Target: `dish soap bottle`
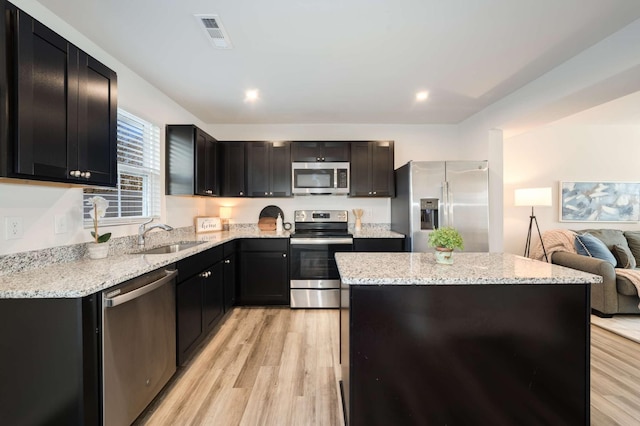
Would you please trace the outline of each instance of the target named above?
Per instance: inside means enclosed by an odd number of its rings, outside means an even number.
[[[283,231],[283,220],[280,213],[279,212],[276,221],[276,230],[277,234],[281,234]]]

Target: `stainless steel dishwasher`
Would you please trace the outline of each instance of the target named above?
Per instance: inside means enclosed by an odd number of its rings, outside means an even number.
[[[176,371],[175,279],[177,272],[174,266],[153,271],[102,292],[102,359],[103,422],[104,426],[115,425],[130,425],[154,398]]]

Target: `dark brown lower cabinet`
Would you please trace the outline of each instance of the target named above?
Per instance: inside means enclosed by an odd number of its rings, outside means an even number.
[[[352,285],[341,288],[341,353],[342,387],[349,426],[407,425],[589,425],[590,411],[589,395],[590,289],[588,284],[484,284],[461,285]]]
[[[354,238],[353,243],[353,251],[358,252],[400,252],[404,251],[404,238]]]
[[[99,301],[96,294],[82,298],[56,299],[0,299],[0,352],[2,361],[0,365],[0,423],[7,425],[100,425],[99,352]]]
[[[240,249],[239,284],[240,289],[239,296],[239,304],[246,305],[289,305],[289,271],[288,248],[289,242],[288,238],[258,238],[256,239],[244,239],[239,242]]]
[[[177,264],[179,274],[176,289],[177,352],[178,365],[183,365],[189,358],[210,330],[217,325],[224,312],[224,301],[223,294],[224,284],[222,254],[223,256],[222,246],[218,246],[180,261]]]

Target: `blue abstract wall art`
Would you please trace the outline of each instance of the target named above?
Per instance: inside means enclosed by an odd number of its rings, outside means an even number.
[[[560,221],[573,222],[638,222],[640,218],[640,182],[560,182],[560,204],[561,208]]]

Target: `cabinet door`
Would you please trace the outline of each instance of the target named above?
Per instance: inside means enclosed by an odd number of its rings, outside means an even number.
[[[206,270],[206,274],[203,279],[203,301],[202,306],[203,326],[203,330],[208,330],[217,324],[218,320],[221,318],[224,311],[223,294],[224,281],[223,274],[223,263],[219,262]]]
[[[266,142],[249,142],[246,149],[247,157],[247,191],[250,197],[264,197],[269,196],[270,188],[270,143]]]
[[[17,84],[16,104],[17,112],[16,147],[14,169],[15,174],[41,179],[60,181],[69,180],[69,171],[77,169],[77,142],[78,50],[62,37],[21,11],[17,11],[17,20],[16,59],[18,66],[16,74]]]
[[[271,158],[270,177],[271,187],[269,193],[270,196],[281,197],[289,197],[292,195],[291,180],[291,176],[292,172],[291,167],[291,159],[290,142],[273,142],[271,146]]]
[[[288,260],[286,253],[278,252],[241,252],[240,269],[240,302],[243,304],[289,304]]]
[[[83,52],[79,53],[78,116],[78,164],[77,169],[84,173],[89,173],[85,179],[89,183],[110,186],[117,186],[117,103],[116,96],[117,78],[115,72]]]
[[[198,195],[217,195],[219,192],[217,187],[216,166],[216,140],[196,127],[195,132],[196,159],[195,157],[195,187],[194,192]]]
[[[221,186],[221,196],[226,197],[241,197],[246,195],[245,172],[245,142],[219,142],[219,146],[221,177],[220,188]]]
[[[376,141],[370,142],[371,152],[371,186],[372,196],[385,197],[391,197],[395,195],[393,175],[394,169],[394,143],[391,141]]]
[[[371,191],[371,169],[370,165],[371,161],[371,148],[368,142],[351,142],[351,165],[350,175],[351,179],[350,186],[350,196],[354,197],[365,196],[369,196]]]
[[[321,157],[321,161],[332,162],[349,161],[350,157],[350,142],[334,141],[336,142],[324,142]]]
[[[321,147],[322,142],[314,141],[303,141],[299,142],[293,142],[291,149],[292,161],[299,162],[312,162],[321,161],[322,156],[322,152]]]
[[[178,363],[181,364],[185,361],[192,347],[199,339],[203,331],[202,306],[202,278],[197,275],[177,285],[176,296],[177,339]]]
[[[237,256],[235,253],[228,256],[224,259],[224,311],[227,312],[235,305],[236,301],[236,268]]]
[[[394,145],[393,141],[376,141],[372,142],[351,142],[351,175],[350,196],[355,197],[389,197],[394,196],[395,192],[393,176],[394,156]]]
[[[353,252],[400,252],[404,251],[404,239],[400,238],[354,238],[353,243]]]

